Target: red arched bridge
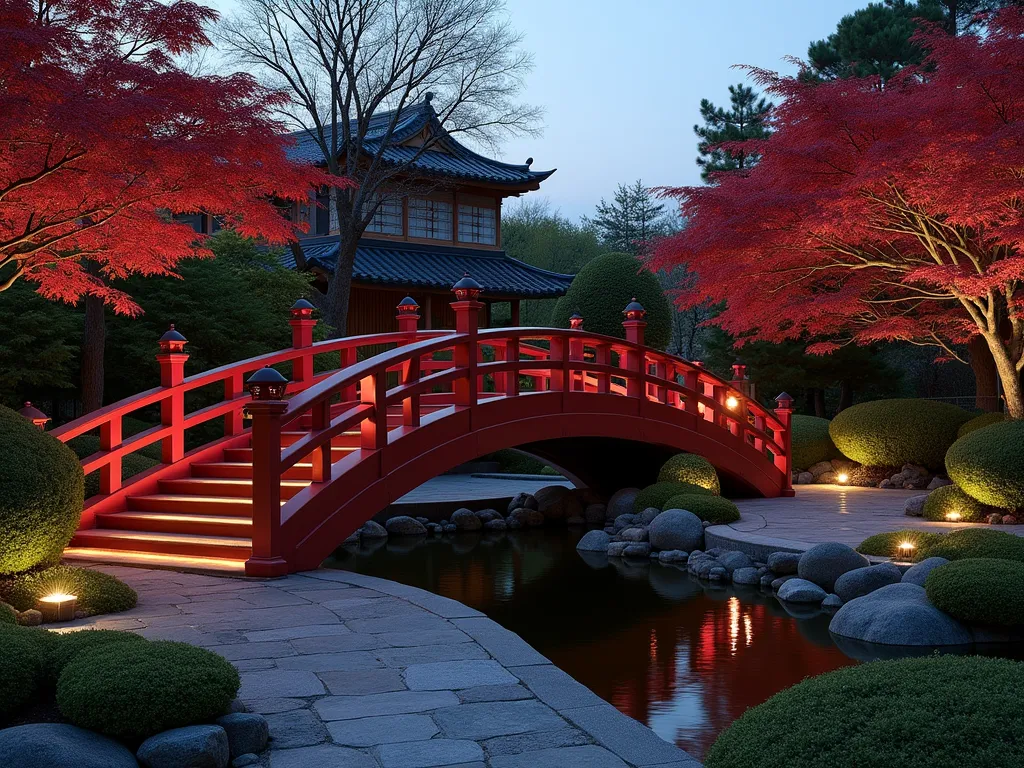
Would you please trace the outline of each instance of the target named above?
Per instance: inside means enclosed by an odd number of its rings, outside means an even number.
[[[456,330],[417,330],[418,308],[411,298],[398,305],[398,332],[313,342],[312,305],[300,300],[292,310],[293,347],[184,378],[186,339],[172,327],[160,340],[161,386],[96,411],[53,431],[61,441],[99,432],[100,451],[81,460],[85,473],[99,473],[99,493],[87,499],[80,527],[65,556],[112,562],[233,570],[263,577],[316,568],[351,532],[412,489],[455,466],[499,449],[516,447],[542,457],[601,490],[651,481],[661,459],[684,450],[705,456],[735,488],[766,496],[790,495],[790,398],[781,395],[777,410],[767,410],[748,397],[741,366],[734,381],[724,382],[698,364],[643,346],[644,310],[635,300],[624,310],[626,340],[586,332],[578,315],[569,330],[525,327],[478,330],[479,286],[466,277],[455,285]],[[126,456],[159,442],[161,463],[122,482],[122,464]],[[124,416],[159,407],[161,424],[125,438],[122,431]],[[291,365],[290,382],[268,366]]]

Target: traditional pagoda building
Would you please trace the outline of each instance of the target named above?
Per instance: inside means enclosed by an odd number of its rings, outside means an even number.
[[[535,190],[553,171],[532,171],[532,159],[521,165],[509,164],[479,155],[455,140],[441,125],[427,95],[424,100],[401,111],[383,161],[410,166],[410,173],[403,174],[402,190],[421,190],[382,195],[380,206],[359,242],[355,257],[348,332],[354,335],[394,330],[395,306],[408,294],[418,302],[424,328],[453,328],[455,319],[449,307],[451,286],[467,273],[482,285],[488,326],[494,302],[510,302],[512,325],[518,325],[520,300],[563,296],[574,276],[545,271],[509,257],[501,248],[501,212],[504,199]],[[339,247],[333,206],[324,194],[313,204],[298,207],[292,214],[309,223],[309,234],[299,242],[307,265],[325,290],[335,268]],[[316,162],[322,156],[316,142],[305,131],[291,134],[295,142],[289,151],[293,159]],[[387,112],[373,116],[364,142],[372,154],[395,113]],[[287,266],[296,267],[295,254],[287,249],[283,258]]]

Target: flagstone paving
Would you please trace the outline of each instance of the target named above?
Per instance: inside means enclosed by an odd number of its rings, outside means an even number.
[[[242,682],[239,697],[248,710],[266,715],[272,741],[263,768],[613,768],[699,768],[700,763],[617,710],[557,668],[524,641],[475,610],[447,598],[382,579],[341,571],[323,570],[263,581],[111,566],[95,566],[122,579],[139,592],[139,605],[132,611],[71,622],[61,630],[90,627],[132,630],[149,638],[183,641],[219,652],[238,668]]]

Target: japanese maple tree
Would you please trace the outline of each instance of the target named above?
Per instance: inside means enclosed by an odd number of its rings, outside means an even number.
[[[669,189],[666,194],[678,197],[689,227],[663,242],[650,259],[655,269],[685,263],[699,275],[694,287],[679,298],[682,306],[724,302],[727,306],[711,321],[738,337],[776,342],[792,339],[840,339],[810,345],[809,352],[828,353],[840,344],[898,340],[940,347],[947,358],[960,358],[961,345],[980,336],[993,354],[1010,415],[1024,418],[1021,372],[1024,358],[1024,11],[1011,7],[992,18],[985,36],[951,36],[926,28],[916,39],[929,53],[921,68],[904,68],[879,89],[875,78],[815,83],[760,70],[752,73],[777,99],[772,137],[756,147],[763,160],[749,171],[718,176],[715,186]]]

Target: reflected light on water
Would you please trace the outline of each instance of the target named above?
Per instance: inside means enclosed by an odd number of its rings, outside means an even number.
[[[848,506],[847,497],[847,492],[843,491],[839,493],[839,514],[849,514]]]
[[[732,654],[735,654],[737,649],[737,642],[739,634],[740,620],[740,603],[738,597],[730,597],[728,602],[729,608],[729,629],[730,649]]]

